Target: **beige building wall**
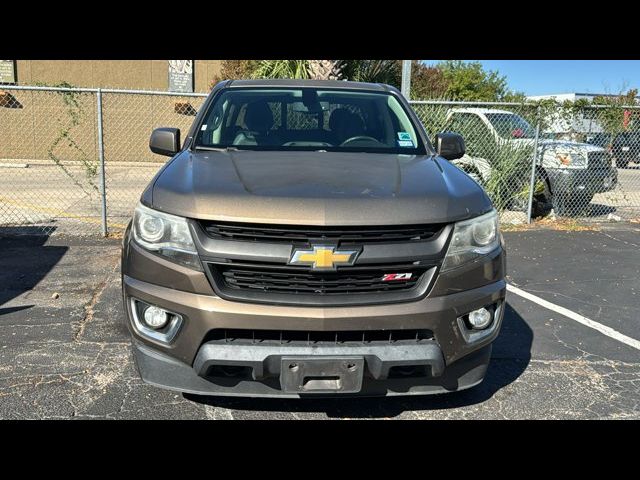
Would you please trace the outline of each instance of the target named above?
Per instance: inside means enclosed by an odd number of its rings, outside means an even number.
[[[0,104],[0,161],[21,160],[41,160],[64,164],[70,162],[97,165],[98,152],[96,110],[96,96],[92,93],[73,93],[74,102],[65,102],[65,96],[58,92],[38,91],[12,91],[10,86],[5,89],[11,95],[9,104]],[[103,134],[107,167],[114,162],[163,162],[167,159],[151,153],[148,147],[149,138],[153,129],[159,127],[180,127],[184,137],[204,99],[203,97],[137,95],[105,93],[103,97]],[[53,61],[49,60],[17,60],[16,71],[18,83],[24,85],[39,83],[54,84],[65,82],[78,87],[168,91],[168,61],[164,60],[94,60]],[[196,60],[194,66],[195,92],[208,92],[213,79],[220,72],[221,60]]]
[[[16,60],[16,74],[18,83],[25,85],[38,83],[53,84],[65,82],[78,87],[134,89],[168,91],[168,60]],[[221,60],[194,60],[194,91],[199,92],[208,92],[214,76],[220,74]]]

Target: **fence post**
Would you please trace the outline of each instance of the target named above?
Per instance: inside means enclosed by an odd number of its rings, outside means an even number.
[[[532,213],[532,207],[534,191],[537,158],[538,148],[538,144],[540,124],[540,114],[539,107],[537,107],[535,138],[534,141],[534,146],[532,158],[531,172],[529,194],[528,202],[527,219],[527,223],[531,223]]]
[[[408,102],[410,99],[411,72],[412,64],[412,60],[402,60],[401,92]]]
[[[103,135],[103,123],[102,100],[102,92],[99,87],[97,90],[97,126],[100,169],[101,216],[102,237],[106,237],[108,233],[107,226],[107,214],[106,191],[105,165]]]

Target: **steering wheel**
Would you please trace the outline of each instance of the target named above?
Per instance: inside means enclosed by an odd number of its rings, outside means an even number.
[[[357,136],[351,137],[347,139],[340,144],[341,147],[346,146],[351,143],[360,142],[362,141],[367,142],[374,142],[377,144],[382,144],[378,140],[372,137],[368,136],[360,135],[361,136]]]

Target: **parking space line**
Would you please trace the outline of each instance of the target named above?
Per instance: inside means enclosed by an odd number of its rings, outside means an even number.
[[[640,341],[627,336],[611,328],[561,306],[554,304],[510,284],[507,284],[507,290],[515,294],[571,319],[576,321],[605,335],[629,346],[640,351]]]

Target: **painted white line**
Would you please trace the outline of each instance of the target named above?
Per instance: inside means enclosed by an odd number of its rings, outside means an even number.
[[[599,332],[607,336],[638,350],[640,350],[640,341],[627,336],[609,327],[599,323],[579,314],[561,306],[554,304],[510,284],[507,284],[507,290],[542,306],[578,322]]]
[[[7,168],[28,168],[29,165],[27,164],[13,163],[0,163],[0,167]]]

